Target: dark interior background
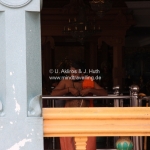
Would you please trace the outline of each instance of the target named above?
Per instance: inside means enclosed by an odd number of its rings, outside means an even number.
[[[88,68],[94,69],[98,69],[102,72],[98,75],[100,75],[102,79],[97,81],[101,86],[105,88],[111,93],[113,92],[112,87],[117,83],[121,86],[121,91],[125,94],[129,94],[129,85],[135,84],[140,87],[140,91],[150,96],[150,25],[150,0],[141,1],[143,0],[112,0],[113,4],[111,9],[105,13],[103,17],[98,17],[95,13],[91,8],[90,3],[89,5],[90,0],[43,0],[43,7],[41,13],[41,28],[42,50],[42,58],[43,90],[43,96],[51,93],[52,88],[54,81],[48,79],[50,75],[51,77],[50,69],[55,69],[58,64],[68,58],[72,59],[83,60],[86,64]],[[72,4],[76,3],[78,5],[84,2],[89,8],[86,14],[91,22],[95,18],[98,24],[101,28],[101,32],[91,36],[89,39],[85,40],[84,44],[81,44],[75,39],[70,35],[63,34],[64,27],[68,22],[69,18],[72,19],[77,16],[77,11]],[[114,148],[113,137],[98,137],[97,140],[97,148]],[[112,107],[114,102],[110,101],[103,101],[99,103],[95,100],[95,107],[99,106],[104,107]],[[45,138],[45,149],[52,149],[52,138]],[[46,100],[43,104],[44,107],[52,107],[52,103]],[[59,149],[59,139],[56,138],[56,149]],[[118,51],[117,55],[115,50],[119,50]],[[128,101],[125,105],[128,106]],[[118,79],[116,82],[116,77]],[[116,74],[113,72],[117,72]],[[149,144],[148,147],[149,150]]]

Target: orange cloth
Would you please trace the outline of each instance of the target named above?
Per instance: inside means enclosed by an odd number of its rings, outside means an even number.
[[[94,88],[94,83],[92,78],[88,76],[88,77],[85,78],[82,84],[83,89],[88,88]],[[93,101],[94,100],[90,99],[90,107],[91,107],[95,106],[93,105]],[[92,96],[92,94],[88,94],[88,96]]]

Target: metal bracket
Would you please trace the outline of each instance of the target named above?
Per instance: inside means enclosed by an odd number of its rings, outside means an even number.
[[[41,117],[42,115],[42,106],[41,105],[42,99],[41,95],[38,95],[33,98],[31,100],[29,104],[28,112],[28,116],[31,117]]]

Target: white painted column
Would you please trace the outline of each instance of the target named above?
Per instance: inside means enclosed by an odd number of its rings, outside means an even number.
[[[43,150],[43,119],[41,115],[41,100],[40,96],[42,92],[41,61],[41,47],[40,10],[41,0],[0,0],[0,61],[0,101],[2,104],[2,110],[0,107],[0,150]]]

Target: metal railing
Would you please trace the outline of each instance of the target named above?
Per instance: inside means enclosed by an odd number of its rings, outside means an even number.
[[[42,99],[65,99],[63,100],[70,99],[127,99],[134,98],[134,96],[111,96],[113,95],[109,96],[111,95],[105,96],[54,96],[44,95],[43,94]]]

